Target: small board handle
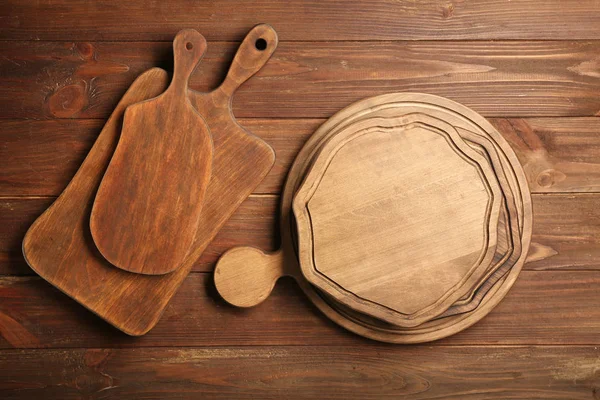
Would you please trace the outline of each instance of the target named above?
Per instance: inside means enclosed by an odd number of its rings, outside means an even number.
[[[215,285],[220,295],[229,303],[238,307],[252,307],[264,301],[270,294],[277,280],[286,274],[284,268],[284,254],[282,250],[271,253],[266,253],[256,248],[250,247],[237,247],[230,250],[221,256],[217,264],[214,275]]]
[[[278,44],[278,36],[274,29],[268,24],[261,24],[254,27],[247,35],[239,47],[237,52],[232,62],[228,73],[220,88],[226,95],[230,96],[246,81],[263,67],[273,54]]]
[[[191,75],[195,69],[206,51],[207,45],[206,38],[194,29],[186,29],[178,32],[173,42],[174,60],[174,70],[172,82],[168,90],[174,92],[187,93],[188,83]]]

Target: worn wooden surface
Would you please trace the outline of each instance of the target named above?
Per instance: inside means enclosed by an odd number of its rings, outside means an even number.
[[[17,359],[21,361],[5,373],[10,384],[2,386],[6,399],[19,399],[25,397],[73,399],[88,398],[163,398],[179,388],[190,398],[241,399],[285,399],[297,397],[320,399],[367,399],[400,398],[428,399],[435,398],[480,399],[598,399],[597,362],[600,350],[582,346],[562,347],[527,347],[499,346],[492,348],[473,347],[468,353],[459,347],[391,347],[366,343],[359,347],[269,346],[252,347],[208,348],[92,349],[55,350],[45,349],[34,353],[22,350],[9,350],[0,354],[0,364]],[[56,378],[46,372],[61,369],[62,382],[58,384]],[[26,382],[18,382],[25,373],[30,379]],[[465,389],[465,382],[470,382],[469,388]]]
[[[157,276],[127,273],[109,264],[91,243],[88,215],[98,186],[118,138],[117,122],[121,119],[127,104],[137,101],[136,96],[146,99],[155,96],[145,93],[152,88],[158,94],[167,88],[167,72],[159,68],[153,68],[137,78],[120,101],[79,170],[64,191],[48,210],[41,215],[29,229],[23,241],[23,253],[28,265],[42,277],[87,308],[124,332],[136,336],[144,334],[156,324],[168,302],[186,277],[195,262],[228,218],[267,174],[274,162],[275,154],[271,147],[236,123],[228,111],[233,93],[243,81],[253,75],[265,64],[277,45],[275,34],[268,25],[259,25],[252,29],[240,47],[230,69],[235,73],[227,76],[220,88],[206,93],[192,91],[188,93],[195,108],[203,110],[205,119],[212,131],[214,147],[213,171],[200,217],[192,246],[182,265],[173,273]],[[268,32],[271,38],[266,49],[257,56],[254,43],[258,35],[267,37]]]
[[[234,99],[233,108],[236,117],[269,118],[328,117],[350,103],[373,95],[403,91],[420,92],[440,95],[462,103],[487,117],[530,116],[593,116],[600,112],[598,65],[599,41],[414,41],[333,42],[322,36],[321,41],[288,41],[280,35],[282,43],[268,64]],[[0,118],[106,118],[133,79],[146,69],[155,66],[172,68],[170,42],[110,42],[82,41],[75,36],[69,41],[0,41],[0,69],[3,78],[0,88]],[[205,57],[189,83],[194,90],[207,91],[220,83],[235,51],[236,43],[214,41],[209,44]]]
[[[600,129],[600,5],[597,0],[372,1],[366,2],[260,0],[237,2],[142,1],[118,2],[6,0],[0,8],[0,348],[0,389],[2,398],[250,398],[471,398],[600,399]],[[346,332],[319,314],[292,280],[284,280],[264,303],[251,310],[237,310],[218,298],[210,273],[218,256],[232,246],[249,245],[272,250],[277,248],[277,197],[294,156],[310,135],[327,118],[342,107],[361,98],[394,91],[418,91],[450,97],[484,114],[510,143],[523,165],[533,193],[534,225],[530,259],[506,298],[485,319],[455,336],[424,346],[380,345]],[[190,82],[194,89],[206,91],[220,83],[239,43],[250,28],[260,22],[270,22],[279,33],[280,46],[268,65],[239,92],[232,106],[241,124],[271,144],[278,155],[274,169],[226,224],[198,261],[153,331],[141,338],[131,338],[114,329],[33,274],[22,259],[20,245],[26,229],[62,191],[80,165],[114,106],[136,76],[154,66],[171,69],[170,43],[178,30],[193,27],[209,39],[206,57]]]

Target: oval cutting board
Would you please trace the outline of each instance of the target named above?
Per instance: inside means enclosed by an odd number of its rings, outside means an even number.
[[[151,275],[159,275],[171,272],[178,268],[188,254],[196,233],[206,191],[210,180],[213,158],[213,142],[209,127],[201,113],[206,114],[205,110],[196,111],[188,97],[188,80],[204,53],[207,45],[203,35],[192,29],[179,31],[173,43],[174,61],[174,72],[172,82],[165,92],[155,98],[131,105],[125,110],[121,135],[114,153],[97,192],[90,217],[90,231],[95,244],[102,255],[113,265],[126,271]]]

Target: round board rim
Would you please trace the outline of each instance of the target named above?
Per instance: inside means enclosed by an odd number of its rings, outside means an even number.
[[[347,120],[359,120],[352,116],[367,106],[363,116],[373,112],[378,105],[387,105],[403,102],[411,102],[415,104],[432,105],[458,115],[484,131],[503,154],[515,175],[522,200],[523,211],[521,240],[522,250],[520,257],[510,271],[492,287],[476,309],[470,312],[449,317],[445,320],[451,321],[436,329],[428,330],[411,329],[405,332],[388,332],[364,326],[332,307],[312,285],[301,277],[294,275],[304,292],[320,311],[337,324],[357,334],[376,340],[393,343],[418,343],[436,340],[452,335],[476,323],[486,315],[502,300],[514,283],[524,264],[531,241],[532,223],[532,213],[531,196],[524,171],[513,150],[508,143],[484,117],[465,106],[448,99],[434,95],[418,93],[391,93],[364,99],[352,104],[338,112],[319,127],[300,151],[290,169],[282,195],[281,213],[282,243],[283,251],[292,244],[290,231],[291,201],[298,185],[299,173],[306,167],[304,163],[309,162],[324,135]]]

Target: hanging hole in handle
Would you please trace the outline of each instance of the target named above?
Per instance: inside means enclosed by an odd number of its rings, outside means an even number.
[[[185,46],[187,50],[192,50],[194,46],[193,47],[193,43],[189,42],[187,42]]]
[[[256,40],[255,45],[256,49],[260,51],[264,51],[267,47],[267,43],[265,39],[261,38],[260,38]]]

